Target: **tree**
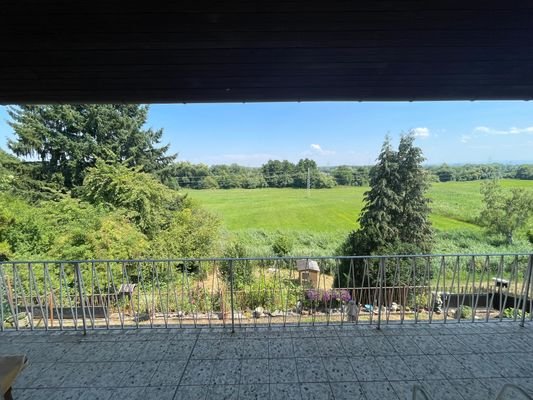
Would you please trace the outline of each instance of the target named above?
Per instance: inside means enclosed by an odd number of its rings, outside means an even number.
[[[270,160],[261,167],[262,174],[264,179],[269,187],[275,187],[279,188],[286,187],[290,187],[293,185],[295,170],[295,165],[286,160],[282,161],[276,160]]]
[[[497,181],[493,180],[483,184],[481,190],[483,196],[484,206],[479,217],[480,224],[484,225],[491,232],[505,236],[507,243],[512,245],[515,232],[526,225],[530,216],[533,214],[533,194],[521,188],[515,188],[511,189],[510,193],[505,193]]]
[[[340,250],[343,255],[373,255],[426,253],[430,251],[432,240],[432,229],[428,218],[430,213],[429,200],[424,196],[429,186],[427,173],[422,168],[423,157],[421,149],[414,145],[414,135],[410,133],[401,137],[398,151],[393,150],[389,138],[386,137],[376,164],[370,171],[370,190],[364,193],[364,205],[359,218],[360,229],[350,233]],[[341,263],[339,275],[334,282],[341,287],[348,287],[352,285],[374,284],[377,277],[377,268],[365,270],[363,260],[346,260]],[[401,275],[395,279],[409,281],[411,276],[408,268],[401,268]],[[365,276],[369,281],[363,282]]]
[[[454,179],[454,171],[446,164],[442,164],[435,172],[440,182],[444,182],[453,181]]]
[[[139,171],[139,167],[130,168],[125,165],[108,163],[98,159],[95,166],[88,170],[82,190],[83,198],[92,204],[103,205],[116,209],[125,209],[129,218],[140,230],[150,238],[154,238],[158,232],[164,229],[172,218],[172,211],[182,210],[184,198],[177,192],[164,186],[154,176]]]
[[[333,175],[336,180],[337,184],[342,185],[350,186],[354,184],[354,172],[351,167],[347,166],[339,166],[333,171]]]
[[[396,191],[401,199],[399,214],[393,224],[398,227],[399,235],[398,239],[400,243],[405,243],[414,245],[419,252],[429,252],[433,238],[431,224],[429,220],[430,209],[429,205],[430,201],[425,195],[429,187],[429,177],[426,171],[423,169],[422,164],[425,159],[420,148],[414,145],[415,136],[411,133],[401,137],[397,155],[398,159],[398,176],[399,180]]]
[[[389,138],[387,136],[378,157],[378,163],[370,170],[370,190],[365,193],[363,199],[364,203],[359,220],[362,233],[368,240],[369,250],[377,249],[397,240],[399,236],[399,228],[396,223],[399,218],[400,209],[402,202],[399,192],[401,187],[397,154],[392,148]]]
[[[533,165],[521,165],[517,170],[515,175],[517,179],[532,180],[533,180]]]
[[[33,105],[9,107],[8,113],[11,118],[10,124],[16,137],[8,142],[9,147],[17,156],[40,160],[40,176],[46,180],[50,180],[55,176],[60,176],[65,186],[71,188],[82,184],[87,169],[95,164],[98,158],[116,162],[124,162],[129,166],[142,166],[145,172],[160,174],[164,180],[165,170],[176,156],[167,154],[168,146],[158,147],[163,131],[143,128],[148,116],[148,106],[132,105],[94,105],[49,105],[43,106]]]

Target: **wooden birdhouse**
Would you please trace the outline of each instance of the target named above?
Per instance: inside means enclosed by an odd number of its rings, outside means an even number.
[[[306,286],[310,286],[314,288],[318,288],[319,282],[320,269],[317,262],[312,260],[297,260],[297,269],[299,274],[299,278],[300,284]]]

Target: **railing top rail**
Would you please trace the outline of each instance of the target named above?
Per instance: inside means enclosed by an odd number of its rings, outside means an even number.
[[[178,258],[156,259],[101,259],[79,260],[26,260],[6,261],[0,262],[0,265],[29,264],[71,264],[94,263],[135,263],[194,262],[217,262],[240,261],[273,261],[296,260],[324,260],[367,259],[377,259],[428,258],[459,257],[492,257],[533,256],[533,252],[518,252],[516,253],[465,253],[461,254],[457,253],[451,254],[408,254],[386,255],[343,256],[298,256],[276,257],[254,257],[234,258],[222,257],[200,258]]]

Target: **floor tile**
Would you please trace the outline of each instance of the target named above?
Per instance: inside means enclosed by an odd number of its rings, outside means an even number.
[[[335,400],[334,396],[330,386],[328,383],[301,383],[300,386],[301,396],[302,400]]]

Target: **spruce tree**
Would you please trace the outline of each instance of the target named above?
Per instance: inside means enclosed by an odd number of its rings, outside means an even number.
[[[367,242],[365,247],[369,246],[369,250],[380,248],[396,240],[399,235],[399,228],[396,224],[400,210],[400,198],[397,191],[399,185],[398,164],[397,154],[392,148],[389,137],[386,137],[376,164],[370,171],[370,190],[364,193],[364,205],[359,220],[360,228]]]
[[[389,137],[386,137],[376,164],[370,171],[370,190],[364,194],[364,205],[359,220],[360,228],[350,233],[340,249],[341,254],[351,256],[360,256],[398,254],[417,254],[430,252],[433,232],[429,221],[429,200],[424,196],[429,186],[426,174],[422,167],[423,157],[421,149],[414,145],[414,135],[410,133],[401,137],[398,151],[393,151]],[[364,264],[361,260],[343,260],[335,284],[342,287],[376,284],[378,268],[365,269]],[[402,268],[399,276],[394,277],[398,282],[402,281],[407,282],[413,279],[408,268]]]
[[[398,229],[398,243],[409,244],[414,251],[422,253],[429,252],[432,240],[432,230],[429,218],[430,209],[429,205],[430,201],[425,195],[429,187],[429,180],[426,172],[421,165],[425,159],[420,148],[414,145],[415,138],[412,132],[401,137],[397,155],[398,161],[398,180],[397,187],[394,189],[397,193],[401,200],[399,213],[394,224]]]
[[[176,156],[166,154],[168,146],[159,146],[163,130],[144,129],[148,112],[148,106],[134,105],[110,105],[94,104],[92,105],[32,105],[11,107],[8,111],[11,118],[10,125],[14,129],[15,139],[8,141],[9,147],[16,155],[40,162],[42,178],[46,180],[62,180],[61,184],[70,188],[81,184],[88,168],[94,165],[98,158],[116,162],[124,162],[131,167],[142,166],[144,171],[160,175]]]

